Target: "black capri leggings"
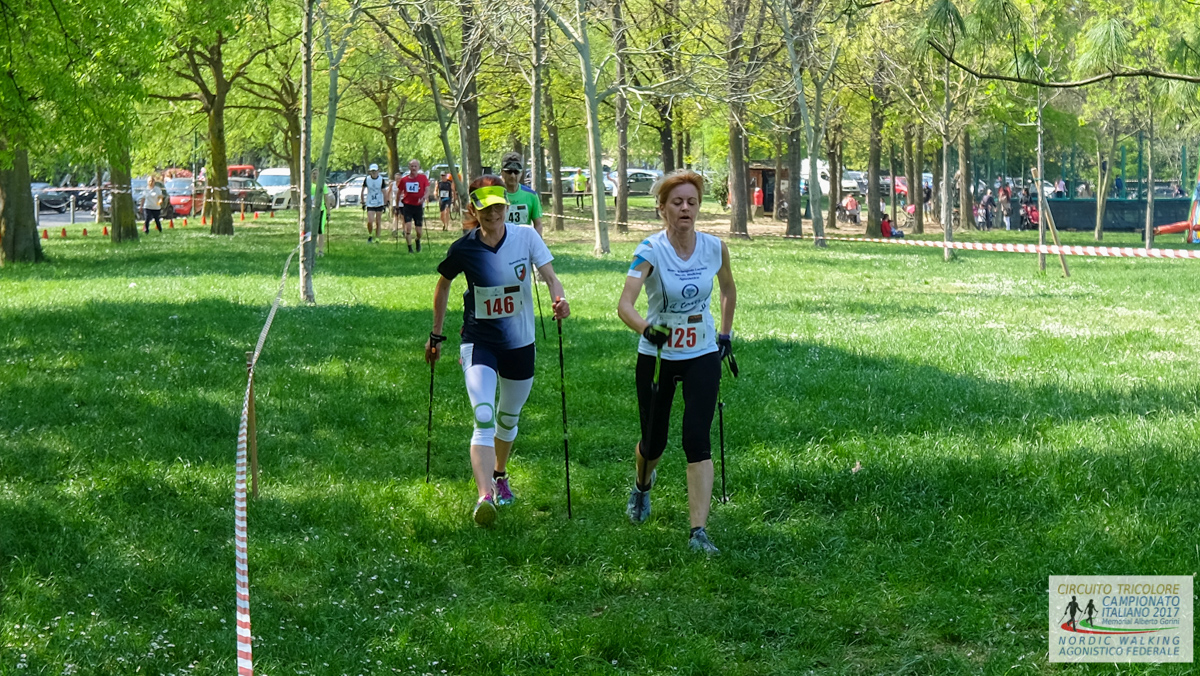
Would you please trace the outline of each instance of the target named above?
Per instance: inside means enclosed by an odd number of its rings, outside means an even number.
[[[721,372],[721,366],[717,351],[692,359],[673,361],[664,359],[661,363],[659,393],[655,395],[652,389],[656,357],[639,353],[635,375],[640,415],[641,433],[640,446],[642,457],[648,460],[658,459],[663,453],[668,441],[670,415],[677,381],[681,381],[683,386],[684,413],[682,423],[682,444],[688,463],[697,463],[711,458],[711,427],[717,401]]]

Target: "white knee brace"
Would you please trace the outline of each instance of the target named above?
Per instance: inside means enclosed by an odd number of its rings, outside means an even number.
[[[474,429],[470,444],[490,447],[494,446],[494,439],[496,435],[496,423],[492,404],[486,402],[477,404],[474,409]]]

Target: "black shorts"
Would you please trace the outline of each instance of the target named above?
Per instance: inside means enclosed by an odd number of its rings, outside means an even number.
[[[451,209],[451,201],[449,199],[440,201],[440,211],[445,211]]]
[[[652,392],[656,357],[639,353],[635,371],[635,378],[641,425],[640,451],[643,458],[652,460],[661,456],[668,442],[672,403],[675,395],[677,381],[682,383],[684,410],[682,421],[682,444],[688,464],[711,459],[711,427],[717,403],[722,364],[716,351],[690,359],[661,361],[658,394]]]
[[[463,347],[470,345],[471,349],[462,351],[464,360],[469,357],[471,363],[463,363],[464,369],[476,365],[489,367],[496,371],[499,377],[511,380],[524,380],[533,378],[535,361],[535,344],[531,344],[520,348],[508,349],[493,348],[482,343],[467,343]]]
[[[382,206],[367,206],[366,208],[367,212],[380,213],[384,211],[385,207],[381,205]]]
[[[401,207],[405,222],[413,222],[418,227],[423,227],[423,223],[424,209],[423,205],[415,205],[405,204]]]

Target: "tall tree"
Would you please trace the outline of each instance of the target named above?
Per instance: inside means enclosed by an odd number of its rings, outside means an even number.
[[[231,93],[262,55],[278,47],[281,38],[265,33],[265,24],[254,19],[259,0],[215,0],[203,3],[172,0],[164,13],[171,18],[172,33],[168,42],[171,46],[163,56],[163,67],[180,80],[189,84],[193,91],[176,94],[164,92],[176,89],[175,83],[164,84],[154,96],[163,100],[198,103],[198,111],[207,118],[209,162],[205,170],[207,185],[215,202],[210,230],[212,234],[232,235],[234,231],[230,194],[228,188],[228,157],[226,133],[226,114]]]

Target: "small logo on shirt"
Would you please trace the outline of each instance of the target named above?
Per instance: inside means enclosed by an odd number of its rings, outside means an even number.
[[[688,284],[683,287],[682,292],[682,296],[686,299],[690,299],[696,297],[699,293],[699,289],[697,285],[693,284]]]
[[[519,281],[524,281],[526,277],[527,267],[525,263],[520,263],[514,266],[514,271]]]

